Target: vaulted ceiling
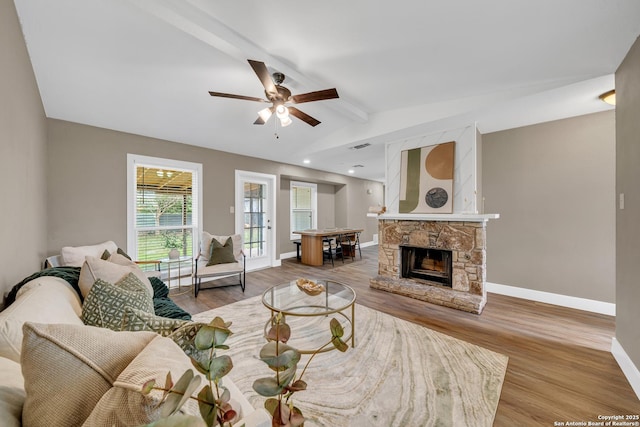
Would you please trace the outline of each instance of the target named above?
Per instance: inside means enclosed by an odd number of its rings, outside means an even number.
[[[152,0],[15,0],[47,117],[49,117],[344,174],[353,168],[355,177],[384,181],[385,143],[475,122],[482,133],[611,109],[596,97],[614,86],[613,73],[640,32],[640,3],[636,0],[460,0],[438,1],[398,0],[394,2],[363,0],[294,1]],[[314,128],[295,118],[292,125],[282,129],[273,118],[263,126],[253,124],[264,103],[209,96],[208,90],[264,98],[264,89],[246,59],[256,60],[287,76],[283,84],[295,94],[336,87],[340,98],[302,104],[297,107],[322,122]],[[367,143],[371,145],[357,151],[353,147]]]

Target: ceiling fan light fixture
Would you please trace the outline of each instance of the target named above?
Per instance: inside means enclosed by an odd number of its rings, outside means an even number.
[[[267,122],[271,116],[272,114],[272,112],[270,108],[268,107],[261,110],[258,113],[258,114],[261,119],[265,122]]]
[[[280,118],[281,125],[282,127],[286,127],[290,125],[292,122],[291,118],[287,115],[286,117],[282,118]]]
[[[289,117],[289,109],[283,105],[281,104],[276,107],[276,116],[280,119],[282,120]]]

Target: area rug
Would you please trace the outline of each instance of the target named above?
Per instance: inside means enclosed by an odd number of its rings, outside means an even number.
[[[355,304],[355,346],[344,353],[335,350],[317,355],[313,359],[303,378],[308,384],[307,390],[294,394],[294,401],[306,418],[305,427],[318,426],[491,426],[494,420],[508,361],[507,356],[465,342],[363,306]],[[227,342],[231,349],[224,352],[233,358],[234,367],[229,375],[254,407],[262,407],[265,399],[253,390],[252,385],[257,378],[272,376],[272,372],[258,358],[259,351],[264,342],[264,327],[269,318],[269,311],[263,306],[258,296],[195,315],[193,320],[206,322],[217,316],[232,322],[231,329],[234,333]],[[307,347],[316,348],[330,338],[327,318],[301,318],[287,317],[293,333],[289,343],[299,348]],[[309,357],[305,355],[300,362],[299,373]]]

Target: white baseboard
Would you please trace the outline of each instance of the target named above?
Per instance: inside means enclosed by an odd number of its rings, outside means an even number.
[[[285,259],[291,258],[295,258],[296,257],[296,253],[294,250],[293,252],[283,253],[280,254],[280,260]]]
[[[608,315],[615,316],[616,310],[615,304],[594,300],[558,294],[499,284],[487,282],[486,285],[487,292],[505,295],[556,305]]]
[[[617,339],[614,336],[612,340],[611,352],[630,384],[639,399],[640,399],[640,372],[633,362],[629,357]]]

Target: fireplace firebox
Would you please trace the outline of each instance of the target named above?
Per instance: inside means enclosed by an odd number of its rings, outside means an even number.
[[[452,287],[452,251],[432,248],[408,245],[400,245],[401,253],[401,277],[414,279],[425,280],[430,282],[434,282],[447,287]]]

